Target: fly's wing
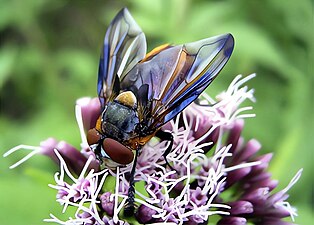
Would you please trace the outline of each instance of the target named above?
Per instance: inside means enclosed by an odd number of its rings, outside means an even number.
[[[174,117],[199,96],[218,74],[230,57],[234,46],[234,40],[231,34],[226,34],[179,46],[171,46],[163,49],[148,60],[137,64],[121,81],[121,85],[122,89],[137,89],[138,101],[139,117],[147,123],[149,129],[155,130]]]
[[[102,108],[104,107],[105,103],[113,99],[117,95],[119,94],[120,88],[120,79],[132,69],[139,61],[143,59],[146,53],[146,42],[144,33],[141,30],[126,8],[123,8],[116,16],[111,23],[106,33],[104,40],[102,53],[100,58],[99,67],[97,89]]]

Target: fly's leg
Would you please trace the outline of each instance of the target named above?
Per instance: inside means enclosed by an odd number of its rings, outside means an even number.
[[[167,159],[167,155],[172,151],[173,143],[173,137],[172,133],[160,130],[157,131],[155,136],[161,139],[161,140],[170,141],[170,142],[168,146],[163,155],[165,161],[167,166],[168,166],[173,170],[175,170],[169,163]]]
[[[104,139],[105,138],[101,138],[98,142],[98,144],[94,151],[97,161],[98,160],[100,164],[101,166],[103,162],[102,151],[102,147]]]
[[[129,186],[127,203],[125,207],[124,208],[124,212],[123,212],[125,217],[130,217],[134,215],[135,205],[134,206],[135,188],[135,182],[134,177],[136,168],[137,160],[140,150],[139,148],[136,152],[129,180]],[[163,156],[165,160],[167,166],[168,166],[173,170],[175,170],[169,163],[166,157],[171,151],[173,146],[173,136],[170,132],[166,132],[159,129],[156,133],[156,137],[160,138],[161,140],[170,141],[170,143],[164,153]]]
[[[134,206],[135,188],[135,182],[134,177],[136,168],[137,160],[139,153],[139,148],[136,152],[130,176],[129,181],[128,197],[126,206],[124,207],[124,211],[123,213],[125,217],[130,217],[134,215],[135,206]]]

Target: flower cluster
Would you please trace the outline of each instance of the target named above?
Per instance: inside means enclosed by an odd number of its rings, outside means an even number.
[[[277,185],[267,170],[272,154],[256,155],[262,146],[254,139],[246,142],[241,135],[245,118],[255,116],[247,112],[251,107],[240,107],[241,103],[247,99],[254,101],[253,90],[242,85],[248,80],[255,76],[251,75],[243,79],[238,75],[226,91],[217,96],[216,101],[205,95],[197,103],[193,103],[189,106],[174,119],[163,126],[163,130],[172,132],[174,139],[173,151],[167,156],[170,166],[166,164],[163,155],[169,143],[154,138],[146,144],[138,158],[135,174],[135,196],[136,212],[133,219],[142,224],[186,224],[191,225],[212,223],[229,225],[248,224],[292,224],[281,219],[290,216],[293,221],[296,211],[286,200],[288,197],[287,192],[297,181],[301,175],[301,169],[286,188],[276,193],[272,193]],[[86,131],[94,127],[100,110],[98,99],[83,98],[77,101],[76,110],[76,115],[82,139],[80,151],[63,141],[59,142],[51,138],[41,143],[39,147],[20,145],[8,151],[5,156],[9,155],[20,149],[31,149],[31,153],[12,166],[14,168],[36,153],[47,155],[60,165],[60,172],[55,174],[55,184],[49,186],[57,190],[57,200],[63,207],[63,213],[70,207],[76,208],[75,216],[63,222],[53,215],[44,221],[65,224],[128,224],[132,220],[123,216],[122,212],[128,198],[129,177],[132,164],[114,169],[102,168],[87,144]]]

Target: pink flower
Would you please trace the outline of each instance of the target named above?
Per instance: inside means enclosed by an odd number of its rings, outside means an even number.
[[[214,100],[204,94],[198,103],[193,103],[189,106],[174,119],[165,125],[162,129],[169,131],[174,135],[173,151],[166,157],[172,167],[166,166],[163,154],[169,143],[160,141],[154,138],[145,145],[138,159],[135,175],[136,185],[135,189],[136,195],[134,200],[137,206],[137,210],[134,218],[128,219],[121,217],[121,211],[126,203],[129,185],[128,180],[132,164],[121,167],[114,165],[101,169],[99,163],[87,144],[86,131],[95,126],[100,110],[98,99],[84,98],[77,100],[76,115],[81,136],[81,146],[79,150],[63,141],[59,142],[51,138],[41,143],[39,147],[20,145],[10,150],[4,155],[7,156],[21,149],[30,149],[30,153],[19,161],[11,166],[11,169],[19,165],[37,153],[46,155],[59,164],[61,170],[55,174],[55,184],[49,186],[57,190],[56,200],[63,206],[63,213],[70,206],[75,209],[75,215],[64,222],[53,215],[44,221],[62,224],[104,224],[109,225],[128,224],[134,219],[143,224],[186,224],[193,225],[205,223],[213,218],[219,218],[215,223],[224,225],[243,224],[292,224],[281,220],[289,215],[292,219],[297,215],[295,209],[286,201],[288,197],[287,192],[297,181],[301,175],[301,169],[286,188],[276,193],[272,193],[277,185],[277,181],[272,180],[271,175],[267,170],[273,154],[257,155],[262,145],[255,139],[247,141],[241,136],[245,118],[254,117],[253,113],[245,113],[253,107],[240,107],[241,103],[246,100],[254,101],[253,90],[241,86],[255,75],[251,75],[242,79],[238,75],[226,91],[222,93]]]

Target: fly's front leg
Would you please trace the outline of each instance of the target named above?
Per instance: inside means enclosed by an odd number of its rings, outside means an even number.
[[[163,155],[164,158],[167,166],[168,166],[172,169],[174,170],[172,166],[169,163],[167,159],[167,155],[172,151],[173,143],[173,138],[174,140],[172,133],[160,130],[157,131],[155,136],[159,138],[163,141],[163,140],[167,141],[171,141],[170,142],[168,146]]]

